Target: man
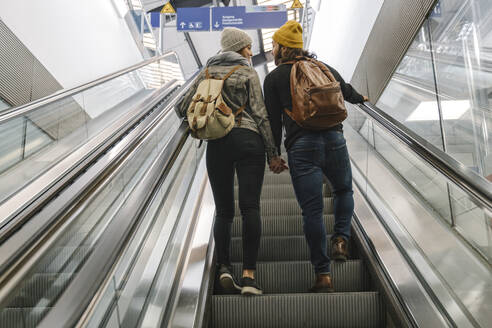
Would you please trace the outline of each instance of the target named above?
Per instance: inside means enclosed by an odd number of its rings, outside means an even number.
[[[273,34],[273,54],[278,67],[265,78],[264,85],[265,101],[276,146],[280,149],[283,123],[286,130],[285,146],[288,153],[288,163],[297,200],[302,210],[304,232],[310,251],[310,256],[316,275],[316,280],[311,292],[334,292],[330,274],[330,260],[327,250],[326,230],[323,220],[323,173],[330,182],[334,196],[334,209],[335,221],[334,234],[331,240],[332,258],[344,261],[348,258],[347,244],[350,234],[350,229],[354,206],[350,162],[341,124],[319,131],[308,130],[301,127],[284,111],[292,111],[292,102],[290,82],[290,75],[293,61],[298,56],[315,57],[303,49],[302,27],[295,21],[289,21]],[[339,83],[345,100],[355,104],[367,100],[344,81],[337,71],[325,64]],[[270,163],[271,171],[280,172],[285,164],[278,158]]]

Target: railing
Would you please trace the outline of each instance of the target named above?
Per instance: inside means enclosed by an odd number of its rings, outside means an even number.
[[[349,117],[344,124],[344,132],[352,162],[354,181],[358,189],[370,205],[378,220],[415,273],[441,313],[450,321],[461,327],[481,326],[490,327],[490,316],[484,313],[487,304],[491,302],[488,286],[492,283],[490,265],[492,261],[491,207],[492,195],[491,184],[472,170],[458,162],[371,104],[357,106],[348,104]],[[363,216],[359,221],[368,221]]]
[[[56,194],[56,189],[69,182],[77,173],[76,167],[83,167],[96,158],[98,153],[113,142],[117,136],[123,134],[125,125],[140,119],[146,112],[146,105],[162,99],[166,87],[176,87],[176,80],[171,79],[176,75],[183,79],[180,71],[174,70],[169,74],[169,65],[179,66],[177,55],[173,52],[140,63],[88,83],[58,93],[27,105],[15,108],[0,116],[0,130],[6,133],[7,141],[18,135],[23,143],[3,142],[0,150],[2,154],[0,163],[4,163],[1,169],[0,182],[0,241],[16,229],[17,223],[22,225],[36,209]],[[18,158],[13,157],[18,153],[22,155]]]
[[[375,106],[369,103],[358,106],[366,113],[391,132],[407,145],[421,158],[436,169],[465,192],[471,195],[479,205],[490,213],[492,213],[492,184],[479,175],[433,145],[428,142],[411,130]]]
[[[181,67],[177,54],[173,51],[161,55],[144,61],[140,63],[133,65],[121,70],[109,74],[90,82],[84,83],[75,87],[61,90],[53,94],[29,103],[24,105],[11,108],[0,113],[0,125],[6,121],[26,114],[42,106],[76,94],[91,88],[128,73],[153,63],[157,62],[170,56],[174,56],[180,67]]]

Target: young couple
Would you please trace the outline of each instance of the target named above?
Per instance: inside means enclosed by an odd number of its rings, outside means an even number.
[[[264,85],[265,102],[262,95],[261,85],[255,69],[250,66],[252,40],[247,33],[235,28],[225,28],[221,36],[221,53],[210,58],[207,63],[209,74],[221,79],[236,65],[245,66],[237,70],[225,80],[222,95],[228,106],[235,112],[246,105],[232,130],[224,137],[208,142],[206,157],[207,168],[216,206],[216,216],[214,226],[214,236],[217,254],[217,266],[220,284],[227,291],[258,295],[263,291],[254,278],[261,234],[260,199],[265,169],[265,153],[271,171],[277,174],[289,169],[280,155],[280,150],[283,125],[286,131],[285,147],[288,153],[289,168],[296,197],[302,210],[304,232],[310,251],[310,258],[316,274],[316,279],[311,292],[333,292],[330,271],[330,259],[327,249],[326,230],[323,220],[323,174],[331,184],[334,197],[335,232],[331,241],[333,259],[346,260],[351,220],[354,206],[353,199],[351,168],[341,124],[322,131],[311,131],[302,128],[283,111],[292,109],[290,78],[292,64],[282,64],[300,56],[313,57],[303,49],[302,28],[296,21],[288,21],[273,35],[273,54],[278,67],[265,78]],[[234,216],[234,175],[236,171],[239,189],[239,205],[242,217],[243,270],[240,283],[233,276],[230,259],[231,228]],[[339,82],[345,100],[354,103],[364,102],[365,98],[359,94],[332,68],[327,66]],[[178,113],[184,116],[200,81],[206,77],[203,72],[177,106]]]

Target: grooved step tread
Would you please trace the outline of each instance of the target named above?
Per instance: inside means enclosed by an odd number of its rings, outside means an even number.
[[[280,236],[299,235],[303,235],[303,221],[302,216],[296,215],[288,215],[284,216],[265,216],[261,217],[262,233],[262,237],[267,236]],[[235,217],[232,226],[232,231],[231,233],[233,237],[238,237],[242,235],[242,217]],[[324,215],[323,217],[326,228],[327,234],[332,234],[334,230],[334,215]]]
[[[0,310],[0,327],[5,328],[34,328],[39,322],[46,314],[51,308],[47,307],[38,307],[34,308],[4,308]]]
[[[296,199],[270,199],[266,200],[262,200],[260,206],[260,216],[281,215],[301,215],[301,209],[298,204]],[[323,198],[324,203],[323,214],[329,214],[333,212],[333,198]],[[239,215],[241,212],[239,208],[239,201],[235,199],[235,214]]]
[[[39,273],[72,273],[78,270],[79,267],[84,263],[91,251],[91,247],[80,247],[68,246],[66,247],[58,247],[54,248],[41,260],[40,264],[36,267],[35,271]]]
[[[292,184],[288,184],[268,185],[262,187],[261,196],[261,200],[272,199],[281,199],[290,198],[295,199],[295,195],[294,190]],[[237,184],[234,189],[234,193],[235,199],[238,199],[238,193],[239,189]]]
[[[292,184],[287,184],[266,185],[262,187],[261,196],[261,200],[272,199],[283,199],[290,198],[294,199],[296,198],[294,190]],[[234,188],[234,193],[235,199],[238,199],[238,188],[237,184]],[[324,197],[332,197],[329,193],[324,192]]]
[[[258,261],[305,261],[309,260],[309,252],[307,243],[304,236],[263,236],[260,240],[260,246],[258,256]],[[231,262],[242,262],[242,237],[235,237],[231,239]],[[349,241],[348,246],[349,253],[353,259],[354,258],[352,249],[353,243]],[[328,251],[329,255],[331,250],[330,243],[330,235],[327,236]]]
[[[257,263],[256,279],[266,294],[281,293],[307,293],[314,282],[315,274],[310,261],[295,261],[293,262],[277,262]],[[349,260],[345,262],[340,262],[332,261],[331,266],[332,279],[334,286],[336,292],[357,292],[369,290],[370,286],[369,277],[361,260]],[[233,263],[233,272],[237,278],[241,277],[242,263]]]
[[[55,274],[51,273],[39,274],[34,274],[34,275],[26,281],[22,283],[19,289],[7,305],[8,308],[29,308],[38,306],[40,302],[45,306],[49,306],[54,302],[67,286],[74,274],[64,273],[66,274]]]
[[[216,295],[212,296],[210,327],[217,328],[233,327],[242,328],[250,328],[269,327],[273,328],[296,327],[373,327],[378,328],[385,327],[385,308],[378,292],[358,292],[356,293],[302,294],[267,295],[252,297],[247,297],[239,295]]]
[[[266,172],[264,178],[264,185],[268,185],[283,184],[292,183],[291,177],[289,173],[288,172],[284,172],[280,174],[275,174],[270,172]]]

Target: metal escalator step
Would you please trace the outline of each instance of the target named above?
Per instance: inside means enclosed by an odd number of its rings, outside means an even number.
[[[49,273],[51,274],[35,274],[29,279],[21,284],[20,288],[17,290],[15,295],[8,304],[7,307],[20,308],[28,308],[40,306],[46,307],[51,305],[58,297],[70,282],[73,275],[67,273],[55,274]]]
[[[267,185],[262,187],[261,198],[262,200],[271,199],[283,199],[290,198],[295,199],[295,195],[294,190],[292,184],[287,184]],[[235,186],[234,190],[235,192],[235,199],[238,199],[238,186]]]
[[[260,241],[260,247],[257,261],[309,261],[309,252],[307,243],[304,236],[263,236]],[[235,237],[231,239],[231,262],[242,262],[242,237]],[[349,254],[355,254],[352,250],[353,243],[349,242],[348,246]],[[327,241],[329,245],[330,235],[327,235]],[[331,247],[328,247],[328,251],[330,252]]]
[[[262,200],[260,206],[260,212],[261,216],[276,215],[301,215],[301,210],[298,204],[296,199],[271,199],[267,200]],[[333,212],[333,198],[324,198],[324,205],[323,214],[329,214]],[[239,215],[241,213],[239,208],[239,204],[238,200],[235,200],[235,214]]]
[[[34,328],[50,309],[46,307],[38,307],[34,308],[4,308],[0,310],[0,327],[5,328]]]
[[[66,247],[58,247],[54,248],[42,259],[40,263],[36,268],[36,272],[41,273],[73,273],[78,269],[80,265],[84,263],[87,257],[91,251],[91,247],[79,247],[70,246]]]
[[[260,286],[264,289],[264,293],[270,294],[275,293],[306,293],[314,282],[315,275],[311,263],[307,261],[295,261],[291,262],[281,262],[257,263],[257,280]],[[333,280],[335,291],[340,292],[357,292],[369,290],[370,286],[369,276],[365,269],[361,260],[350,260],[345,262],[338,262],[332,261],[331,267]],[[241,277],[242,263],[233,263],[233,271],[236,277]]]
[[[262,187],[261,198],[262,200],[271,199],[283,199],[290,198],[294,199],[296,198],[294,190],[292,184],[288,183],[289,184],[282,184],[266,185]],[[235,194],[235,199],[238,199],[238,188],[237,184],[234,188]],[[329,191],[325,197],[330,197]]]
[[[282,294],[247,297],[239,295],[213,295],[211,309],[211,322],[210,327],[217,328],[228,327],[243,328],[277,327],[281,328],[290,327],[375,327],[380,328],[386,326],[384,305],[378,292],[359,292],[357,293],[306,294]]]
[[[85,239],[86,237],[90,235],[94,227],[95,226],[87,225],[82,225],[75,227],[70,231],[66,232],[60,240],[59,244],[62,245],[66,245],[70,244],[74,246],[75,246]]]
[[[281,184],[288,184],[292,183],[291,177],[289,173],[288,172],[284,172],[280,174],[276,174],[270,172],[266,173],[265,172],[264,181],[264,185]]]
[[[274,236],[303,235],[303,228],[302,217],[299,215],[288,215],[284,216],[265,216],[261,217],[262,231],[262,236]],[[232,236],[237,237],[242,235],[242,217],[235,217],[232,226]],[[334,221],[334,215],[325,215],[323,217],[327,232],[329,234],[333,233]]]

